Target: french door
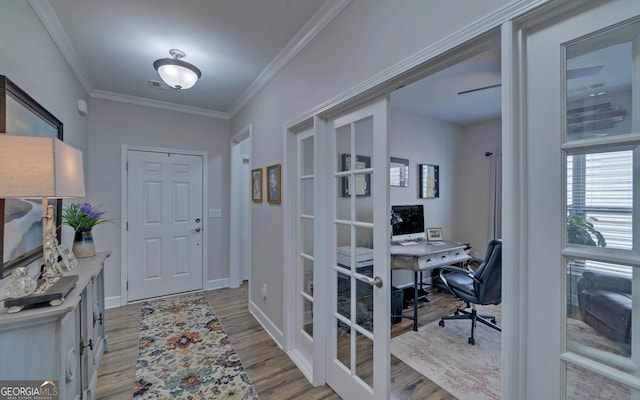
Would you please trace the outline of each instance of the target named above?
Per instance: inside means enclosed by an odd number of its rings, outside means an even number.
[[[523,133],[512,148],[519,180],[513,180],[515,190],[523,189],[518,204],[520,229],[506,229],[518,237],[525,251],[521,253],[524,305],[517,314],[526,344],[521,357],[525,376],[519,398],[536,399],[570,399],[595,398],[640,399],[640,316],[637,292],[640,288],[640,226],[638,219],[640,190],[640,1],[581,2],[549,15],[531,16],[519,26],[513,37],[522,51],[515,53],[520,67],[514,70],[521,85],[521,128]],[[507,243],[515,237],[505,237]]]
[[[203,250],[202,246],[203,208],[203,157],[198,155],[190,155],[162,152],[128,150],[127,155],[128,165],[127,188],[128,227],[127,232],[127,258],[128,300],[131,301],[200,289],[203,287]]]
[[[389,174],[387,148],[387,102],[385,98],[328,122],[327,178],[326,205],[328,203],[326,260],[329,300],[327,322],[326,381],[343,399],[388,399],[390,343],[390,317],[389,197],[388,190]]]

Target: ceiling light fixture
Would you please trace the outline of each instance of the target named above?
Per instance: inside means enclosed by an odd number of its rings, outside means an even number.
[[[162,80],[169,86],[176,90],[187,89],[193,87],[202,74],[200,70],[195,66],[180,59],[185,57],[185,53],[176,49],[172,49],[168,52],[175,58],[170,58],[158,59],[152,64],[159,74]]]

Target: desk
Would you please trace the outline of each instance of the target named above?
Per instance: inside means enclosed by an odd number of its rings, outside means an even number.
[[[418,331],[418,274],[424,271],[430,270],[439,267],[463,262],[471,258],[464,250],[467,245],[457,242],[452,241],[434,242],[421,241],[416,244],[408,245],[392,244],[390,248],[391,260],[391,269],[404,270],[410,270],[414,272],[414,304],[413,317],[407,317],[413,320],[413,330]]]

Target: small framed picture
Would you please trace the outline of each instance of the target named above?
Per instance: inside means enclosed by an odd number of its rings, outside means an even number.
[[[262,202],[262,168],[258,168],[251,171],[252,181],[252,200],[255,202]]]
[[[77,266],[78,262],[74,254],[70,248],[65,244],[59,244],[57,247],[58,252],[62,259],[63,264],[66,270],[70,271]]]
[[[427,228],[426,232],[427,234],[427,240],[430,241],[441,241],[444,239],[443,230],[442,228]]]
[[[281,203],[281,164],[276,164],[266,167],[267,181],[268,185],[267,200],[270,203],[274,203],[278,204]]]

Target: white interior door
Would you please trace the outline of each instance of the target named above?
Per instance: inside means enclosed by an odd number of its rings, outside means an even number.
[[[203,161],[202,156],[132,150],[127,151],[128,166],[127,189],[128,226],[127,235],[128,297],[130,301],[200,289],[203,287],[202,217],[203,207]]]
[[[386,98],[328,122],[328,167],[326,202],[329,206],[327,232],[327,255],[329,308],[326,319],[327,323],[326,376],[327,382],[343,399],[387,399],[389,394],[390,318],[389,196],[388,191],[389,173],[387,147],[387,102]]]
[[[294,277],[295,285],[294,326],[292,356],[302,371],[313,380],[313,376],[317,375],[314,350],[314,330],[320,338],[324,335],[324,325],[319,319],[313,317],[322,315],[314,311],[316,307],[318,290],[314,290],[314,282],[315,270],[318,266],[315,243],[320,239],[315,233],[317,222],[315,211],[316,203],[315,146],[314,128],[311,127],[301,132],[296,132],[295,137],[295,221],[294,228],[295,246]],[[324,352],[321,351],[320,359],[324,359]]]
[[[524,355],[524,399],[640,398],[640,341],[637,291],[640,287],[640,277],[636,272],[640,265],[640,225],[637,221],[640,190],[638,185],[640,145],[639,119],[640,37],[640,1],[585,2],[552,18],[548,15],[525,22],[520,35],[522,87],[523,133],[517,170],[523,170],[519,184],[524,188],[519,214],[525,249],[522,253],[525,303],[517,315],[527,336]],[[578,281],[595,272],[603,274],[589,284],[597,285],[588,290]],[[599,239],[593,232],[583,235],[578,233],[589,226],[601,233],[607,247],[597,246]],[[632,294],[612,277],[628,279]],[[628,308],[633,315],[622,312]]]

